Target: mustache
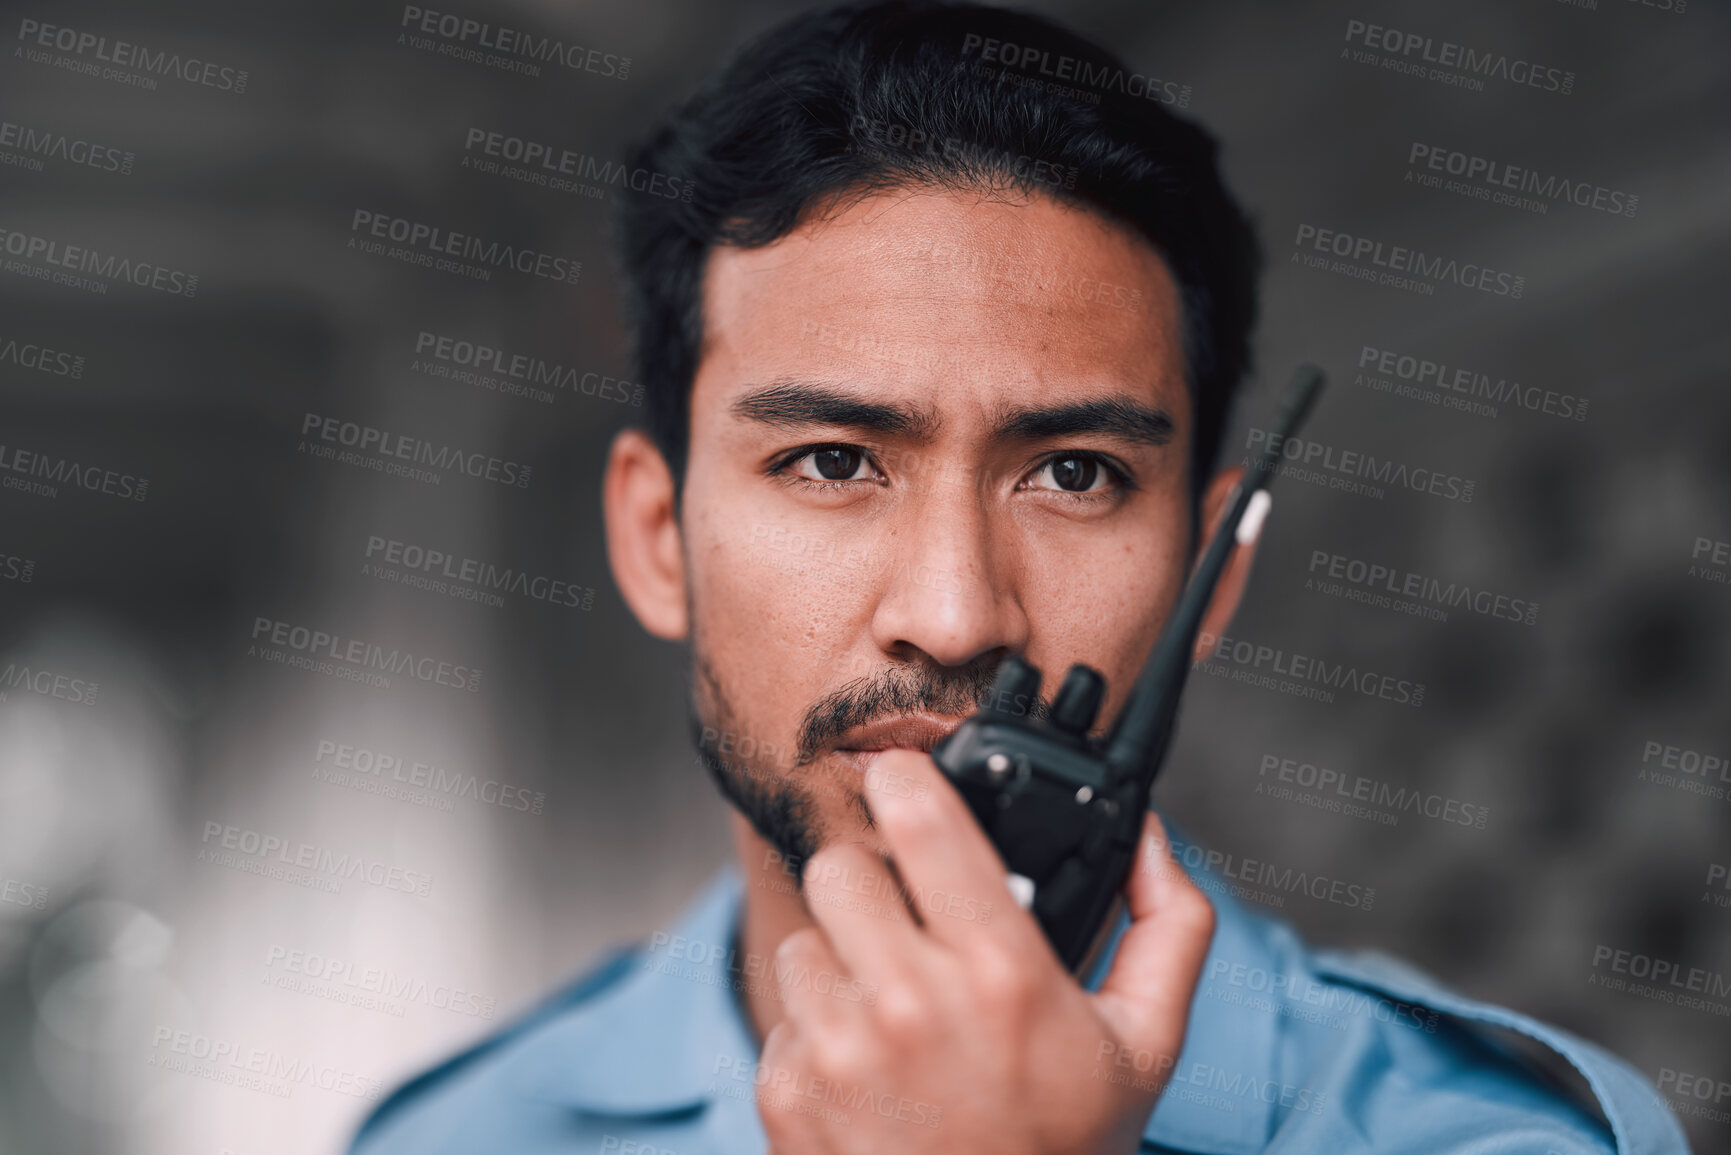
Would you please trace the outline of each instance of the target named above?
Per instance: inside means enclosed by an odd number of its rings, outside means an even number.
[[[1001,656],[985,656],[961,667],[941,667],[926,663],[906,663],[846,683],[808,708],[800,724],[794,762],[796,767],[810,763],[850,729],[880,720],[921,712],[959,717],[973,712],[989,700],[997,669],[1002,660]],[[1052,703],[1041,695],[1028,707],[1029,717],[1047,718]]]

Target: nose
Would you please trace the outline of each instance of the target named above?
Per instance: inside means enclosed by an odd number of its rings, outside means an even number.
[[[1023,651],[1029,642],[1029,623],[1014,580],[1016,558],[1005,526],[978,487],[954,478],[934,478],[918,486],[914,497],[902,504],[888,539],[888,573],[880,580],[879,597],[872,619],[873,639],[882,652],[900,660],[915,660],[920,653],[942,666],[960,667],[996,649]]]

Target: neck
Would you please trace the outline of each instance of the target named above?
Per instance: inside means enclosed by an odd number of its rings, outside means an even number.
[[[742,996],[758,1045],[783,1017],[784,1008],[775,979],[773,962],[777,948],[786,937],[798,929],[814,925],[798,889],[798,864],[785,865],[782,856],[737,813],[730,815],[743,886],[743,899],[738,948],[742,959],[764,961],[754,969],[758,977],[744,984]]]

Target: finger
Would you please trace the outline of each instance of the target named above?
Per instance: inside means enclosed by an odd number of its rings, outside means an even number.
[[[850,975],[832,948],[824,932],[816,927],[804,927],[788,935],[777,948],[772,963],[777,998],[782,1003],[783,1019],[807,1037],[831,1037],[857,1028],[863,998],[848,1001],[843,995],[864,987]]]
[[[785,1017],[765,1035],[759,1062],[755,1103],[768,1140],[768,1151],[773,1155],[787,1155],[814,1148],[808,1119],[787,1109],[788,1101],[781,1088],[787,1080],[777,1078],[777,1073],[803,1070],[805,1053],[804,1040],[797,1026]]]
[[[767,1071],[773,1062],[785,1064],[790,1061],[796,1048],[798,1036],[798,1028],[792,1021],[784,1017],[777,1022],[764,1037],[760,1050],[759,1063]]]
[[[1213,906],[1174,860],[1162,822],[1151,811],[1146,817],[1137,858],[1125,887],[1131,921],[1121,938],[1111,969],[1096,994],[1098,1005],[1124,1039],[1174,1057],[1181,1043],[1190,1005],[1213,934],[1215,919]]]
[[[1030,915],[1015,904],[1008,889],[1004,863],[960,796],[926,753],[893,749],[880,757],[877,767],[885,776],[896,775],[911,784],[913,789],[875,792],[869,800],[874,822],[931,937],[951,946],[990,937],[1013,949],[1032,949],[1040,931]]]
[[[822,928],[838,960],[850,973],[875,985],[900,980],[915,954],[927,948],[902,897],[901,884],[883,859],[858,843],[839,843],[821,849],[807,861],[803,877],[804,902],[814,921]]]

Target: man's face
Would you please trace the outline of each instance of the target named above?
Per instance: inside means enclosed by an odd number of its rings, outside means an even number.
[[[1140,238],[1090,212],[1050,200],[907,188],[873,195],[761,249],[717,248],[708,261],[702,298],[706,337],[691,399],[690,447],[680,517],[701,751],[730,799],[779,851],[798,858],[835,839],[879,849],[868,816],[872,789],[896,789],[873,774],[874,752],[893,746],[927,749],[982,701],[1001,657],[1017,651],[1044,671],[1046,700],[1073,661],[1103,672],[1109,688],[1100,725],[1115,716],[1183,582],[1187,560],[1192,409],[1185,387],[1178,290],[1162,259]]]

